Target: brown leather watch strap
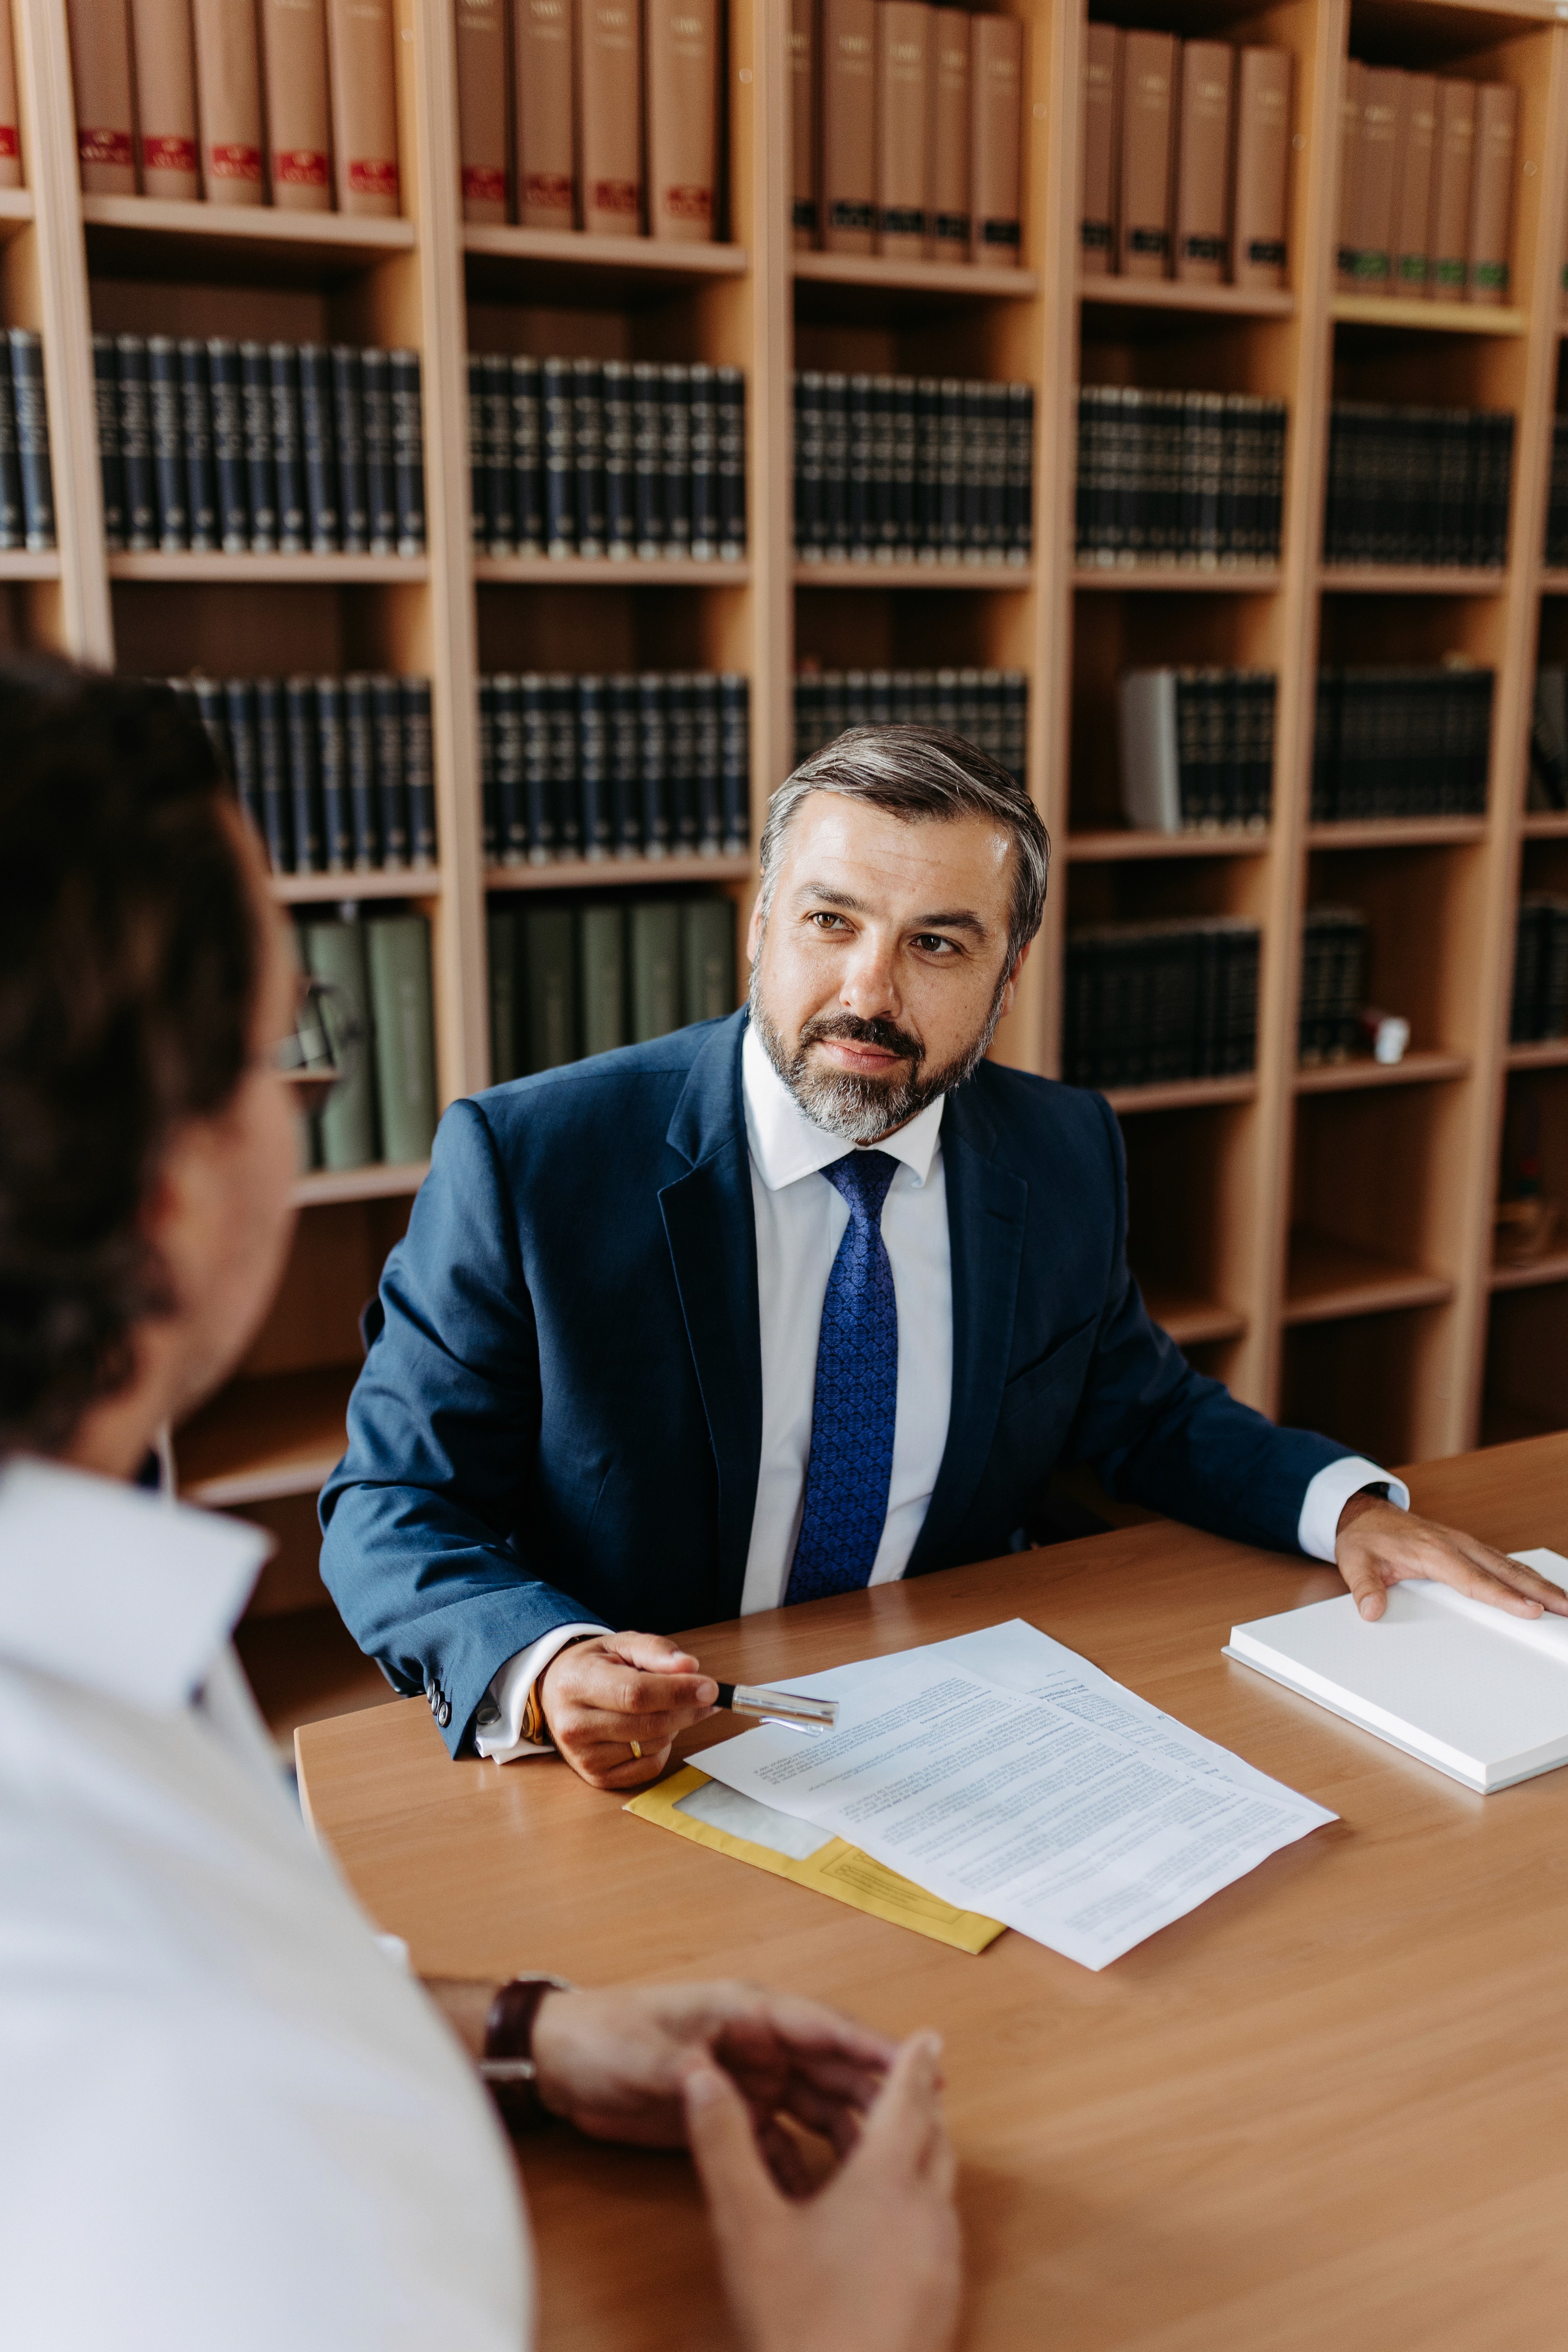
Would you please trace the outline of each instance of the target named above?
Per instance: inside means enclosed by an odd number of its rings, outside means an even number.
[[[510,2129],[531,2127],[549,2119],[549,2112],[539,2095],[531,2039],[538,2010],[548,1992],[574,1990],[568,1981],[549,1974],[526,1974],[513,1979],[499,1987],[489,2011],[479,2072]]]

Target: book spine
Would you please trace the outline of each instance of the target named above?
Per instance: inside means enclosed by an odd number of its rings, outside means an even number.
[[[1024,25],[1013,16],[975,15],[971,25],[971,259],[991,266],[1019,264],[1021,257],[1021,157],[1024,47]]]
[[[714,369],[696,362],[689,370],[689,458],[690,473],[690,551],[694,561],[716,562],[721,554],[719,493],[719,388]]]
[[[470,543],[475,553],[486,552],[488,508],[483,397],[483,358],[471,352],[467,358],[467,417],[470,508]]]
[[[464,219],[478,223],[504,223],[508,215],[507,95],[508,89],[507,27],[504,0],[455,0],[455,40],[458,109],[460,196]]]
[[[29,551],[54,549],[56,542],[48,432],[39,336],[26,330],[12,327],[8,334],[16,453],[24,544]]]
[[[494,557],[510,557],[515,551],[517,540],[512,451],[511,366],[507,354],[485,354],[480,364],[483,537],[487,551]]]
[[[495,678],[481,673],[477,681],[477,758],[479,775],[481,824],[481,860],[486,869],[500,861],[500,835],[498,790],[495,765]]]
[[[514,908],[499,908],[492,903],[487,909],[486,923],[490,1029],[490,1084],[509,1084],[522,1074],[517,1031],[518,913]]]
[[[132,0],[135,88],[142,191],[147,197],[190,201],[200,196],[198,159],[195,78],[188,0]]]
[[[396,513],[396,553],[409,558],[424,554],[426,545],[423,427],[419,353],[415,350],[397,348],[387,353],[392,423],[394,486]]]
[[[792,0],[788,39],[790,75],[791,217],[793,245],[799,251],[815,247],[818,230],[816,79],[817,62],[816,16],[817,0]]]
[[[1357,185],[1357,238],[1353,268],[1354,283],[1360,290],[1384,294],[1392,282],[1397,167],[1402,142],[1405,76],[1396,69],[1363,68],[1361,79],[1360,150]]]
[[[721,781],[721,849],[726,856],[745,856],[750,846],[750,770],[749,681],[742,674],[724,673],[718,678]]]
[[[1172,36],[1131,30],[1123,37],[1119,255],[1121,276],[1157,279],[1167,276],[1171,245],[1170,200],[1173,77],[1177,47]]]
[[[398,681],[402,722],[404,779],[408,814],[409,861],[414,869],[426,869],[436,865],[437,854],[433,740],[432,688],[428,677],[406,675]]]
[[[581,856],[592,862],[603,862],[613,854],[614,816],[609,787],[606,682],[601,676],[582,676],[574,681],[578,812]]]
[[[510,383],[514,518],[517,552],[523,556],[542,554],[545,548],[540,362],[536,360],[514,356],[510,362]]]
[[[1231,146],[1233,48],[1225,42],[1193,40],[1184,43],[1182,50],[1175,232],[1175,277],[1189,283],[1221,284],[1229,278],[1231,255],[1228,179]]]
[[[665,551],[665,527],[662,491],[663,449],[663,419],[659,369],[652,362],[635,362],[633,368],[634,496],[637,555],[643,560],[656,559]]]
[[[966,10],[944,5],[931,11],[931,58],[930,155],[926,198],[927,219],[926,253],[930,258],[958,264],[968,262],[972,235],[970,142],[972,109],[970,14]]]
[[[364,444],[361,353],[352,346],[335,345],[331,352],[332,416],[337,464],[337,493],[342,551],[348,554],[369,552],[371,534]]]
[[[897,531],[895,432],[896,381],[890,374],[873,377],[871,386],[870,546],[875,561],[890,562],[895,558]]]
[[[574,680],[568,675],[553,674],[545,679],[544,703],[548,747],[548,784],[556,856],[574,860],[584,854]]]
[[[573,0],[516,0],[513,19],[517,163],[517,218],[523,226],[569,229],[574,226],[577,164],[574,145]]]
[[[516,867],[527,862],[529,843],[524,752],[524,727],[521,680],[510,674],[499,674],[490,682],[496,853],[501,864]]]
[[[722,897],[689,898],[680,905],[680,935],[682,974],[681,1018],[688,1024],[722,1019],[735,1010],[735,912],[731,901]]]
[[[1464,299],[1468,278],[1475,141],[1476,84],[1460,79],[1439,81],[1431,215],[1428,233],[1426,292],[1428,299],[1452,300]]]
[[[900,377],[893,380],[891,432],[893,491],[892,551],[895,560],[910,561],[918,557],[920,541],[917,537],[915,484],[918,444],[916,412],[917,387],[913,377]]]
[[[608,361],[602,367],[605,542],[606,554],[612,559],[629,560],[636,552],[636,527],[634,459],[634,415],[631,367],[627,362]]]
[[[668,783],[664,677],[646,672],[637,677],[638,760],[643,855],[652,860],[662,860],[670,854],[672,836],[671,806]]]
[[[1339,129],[1336,252],[1336,283],[1342,290],[1352,290],[1355,284],[1355,261],[1359,240],[1358,182],[1361,152],[1363,65],[1353,58],[1345,63],[1342,86]]]
[[[277,209],[301,212],[326,212],[331,208],[331,141],[325,0],[259,0],[270,197]]]
[[[353,674],[342,680],[343,729],[352,864],[356,871],[370,871],[378,866],[380,849],[374,750],[375,733],[372,678],[365,674]]]
[[[866,562],[872,556],[871,507],[870,493],[872,446],[871,378],[865,373],[855,373],[848,380],[847,413],[847,553],[850,561]]]
[[[542,408],[543,437],[545,543],[550,557],[562,558],[575,555],[577,520],[572,367],[570,362],[548,358],[542,364]]]
[[[256,717],[258,784],[262,811],[262,829],[272,870],[279,875],[294,870],[289,767],[283,688],[278,679],[258,679],[254,690]]]
[[[628,911],[628,931],[632,1043],[648,1043],[673,1031],[680,1023],[679,902],[652,900],[637,903]]]
[[[92,338],[95,404],[105,548],[110,552],[123,550],[126,544],[126,505],[125,473],[120,433],[120,392],[113,337],[97,332]],[[20,541],[5,537],[5,517],[0,513],[0,544],[12,547]],[[4,505],[4,492],[0,489],[0,506]],[[13,419],[12,455],[15,463]]]
[[[660,368],[661,478],[660,490],[664,519],[664,553],[668,557],[687,557],[691,551],[690,372],[681,364],[666,364]]]
[[[1010,563],[1026,564],[1033,553],[1033,466],[1035,426],[1035,398],[1032,385],[1019,381],[1007,387],[1007,424],[1006,555]]]
[[[323,871],[322,837],[319,782],[317,773],[314,679],[295,676],[286,680],[283,690],[287,735],[287,752],[293,851],[292,871],[298,876]]]
[[[355,864],[353,830],[348,770],[343,683],[339,679],[326,676],[316,680],[317,761],[320,782],[323,850],[327,872],[346,872]]]
[[[437,1123],[437,1106],[428,923],[423,916],[377,916],[364,923],[374,1066],[380,1132],[384,1158],[393,1164],[421,1161],[428,1158]]]
[[[616,1049],[626,1043],[626,998],[625,910],[616,904],[589,904],[581,908],[578,916],[579,996],[582,1025],[581,1050],[586,1056]]]
[[[1288,50],[1271,47],[1242,47],[1238,58],[1235,194],[1232,247],[1234,283],[1257,290],[1283,288],[1287,278],[1287,208],[1290,138],[1292,58]]]
[[[0,0],[0,188],[22,185],[18,103],[10,0]]]
[[[195,31],[204,184],[207,203],[232,206],[255,206],[264,202],[261,83],[253,0],[191,0]]]
[[[1432,75],[1410,74],[1405,77],[1405,132],[1394,211],[1392,293],[1403,299],[1420,298],[1425,292],[1427,272],[1427,236],[1431,208],[1437,94],[1437,83]]]
[[[339,473],[333,423],[333,394],[331,354],[325,346],[308,344],[299,350],[301,429],[308,539],[313,555],[338,552],[342,542],[342,518],[338,502]]]
[[[1084,72],[1080,105],[1079,268],[1084,276],[1106,276],[1114,270],[1116,260],[1116,196],[1119,158],[1119,106],[1121,92],[1121,33],[1117,26],[1090,23],[1087,28]]]
[[[249,679],[228,679],[224,689],[225,714],[230,754],[230,766],[238,804],[259,842],[265,846],[266,836],[256,715],[256,692]]]
[[[611,838],[614,856],[620,860],[640,857],[642,850],[637,690],[636,677],[620,673],[606,681],[608,793],[611,807]]]
[[[386,351],[374,348],[361,351],[359,357],[369,551],[373,555],[396,552],[398,531],[398,500],[390,355]]]
[[[1474,175],[1467,292],[1472,303],[1500,306],[1509,294],[1512,185],[1514,178],[1518,91],[1510,83],[1482,83],[1478,89],[1475,123]]]
[[[576,512],[576,552],[584,559],[602,559],[605,551],[605,524],[602,385],[599,363],[589,359],[571,362],[572,436]]]
[[[532,865],[549,864],[557,855],[554,803],[552,790],[548,691],[546,679],[538,673],[527,673],[518,682],[521,717],[524,829],[527,862]],[[498,681],[498,716],[500,705]]]
[[[792,377],[793,460],[792,465],[794,550],[796,561],[815,561],[821,553],[816,541],[822,499],[822,466],[820,403],[821,375],[808,370]]]
[[[699,850],[699,817],[696,768],[695,681],[690,674],[676,671],[664,679],[666,720],[667,786],[670,809],[670,847],[673,855],[689,858]]]
[[[365,925],[355,918],[311,920],[300,924],[303,958],[310,973],[337,989],[362,1034],[368,1037],[371,1020],[365,958]],[[351,1075],[333,1093],[318,1118],[321,1164],[325,1169],[347,1171],[374,1162],[377,1153],[374,1109],[374,1083],[368,1054],[356,1060]]]
[[[400,206],[395,61],[395,33],[391,0],[327,0],[336,206],[340,212],[364,216],[395,216]]]
[[[877,113],[878,252],[888,257],[921,258],[927,254],[926,194],[930,157],[929,131],[932,100],[931,49],[933,10],[921,0],[878,0]]]
[[[146,341],[153,466],[157,515],[157,545],[164,551],[183,551],[188,546],[185,468],[181,423],[181,394],[177,346],[170,337],[153,335]]]
[[[875,77],[877,47],[875,0],[822,0],[822,73],[820,128],[822,237],[825,250],[868,255],[874,250],[876,223],[875,132],[876,129]]]
[[[576,1058],[578,1053],[574,916],[571,908],[530,907],[520,917],[525,979],[522,992],[527,1045],[526,1065],[529,1074],[562,1066]]]
[[[578,41],[580,92],[579,141],[584,227],[592,234],[633,236],[639,233],[643,205],[641,55],[643,34],[641,0],[578,0]]]
[[[717,104],[720,25],[717,0],[647,0],[646,98],[647,130],[647,205],[649,235],[658,240],[711,241],[718,231]]]
[[[279,341],[268,346],[268,360],[272,466],[276,484],[278,551],[285,554],[305,551],[307,521],[303,457],[299,352],[295,346]]]
[[[370,682],[381,865],[384,870],[403,870],[409,864],[409,826],[407,793],[404,771],[402,709],[398,679],[384,674],[374,674]]]
[[[197,338],[184,338],[178,345],[182,434],[185,467],[188,542],[193,551],[215,551],[220,545],[211,400],[206,346]]]
[[[132,194],[137,192],[131,41],[126,0],[68,0],[68,19],[81,188],[86,194]]]

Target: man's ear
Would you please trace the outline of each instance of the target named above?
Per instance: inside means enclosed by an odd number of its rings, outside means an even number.
[[[747,935],[746,952],[748,963],[755,963],[763,932],[764,919],[762,896],[759,892],[752,908]]]
[[[1004,1016],[1010,1012],[1015,1002],[1020,974],[1029,954],[1033,940],[1026,942],[1014,961],[1005,982],[1001,1009]]]

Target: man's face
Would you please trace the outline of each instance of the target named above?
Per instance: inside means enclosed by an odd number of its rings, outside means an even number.
[[[1013,847],[1007,833],[983,817],[910,822],[859,801],[818,792],[803,803],[784,842],[769,917],[752,911],[751,1014],[770,1057],[810,1118],[854,1143],[871,1143],[890,1133],[966,1076],[984,1052],[996,1019],[1010,1006],[1022,958],[1006,969]]]

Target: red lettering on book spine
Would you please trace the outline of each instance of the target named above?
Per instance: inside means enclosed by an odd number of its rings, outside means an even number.
[[[524,175],[523,196],[526,204],[571,211],[573,201],[573,183],[569,176],[555,173],[536,173]]]
[[[638,193],[636,182],[619,180],[599,180],[593,184],[591,200],[594,209],[635,215],[638,209]]]
[[[348,168],[348,184],[353,193],[395,196],[399,190],[398,165],[395,160],[369,158],[351,159]]]
[[[464,166],[461,174],[462,194],[467,198],[481,201],[504,203],[506,195],[506,177],[503,169],[485,166]]]
[[[704,185],[678,184],[667,187],[664,196],[664,209],[668,215],[678,219],[708,221],[710,217],[712,205],[711,191]]]
[[[261,174],[261,156],[259,149],[246,143],[214,143],[208,150],[208,172],[214,177],[259,181]]]
[[[0,158],[9,159],[19,157],[19,141],[17,129],[14,126],[0,125]]]
[[[272,157],[272,177],[276,184],[293,185],[323,186],[327,184],[329,173],[329,158],[324,152],[308,150],[276,151]]]
[[[175,135],[144,136],[142,142],[143,167],[150,170],[195,171],[197,164],[197,151],[194,140]]]
[[[97,130],[79,126],[79,153],[81,163],[132,167],[134,162],[132,140],[129,132],[108,129]]]

